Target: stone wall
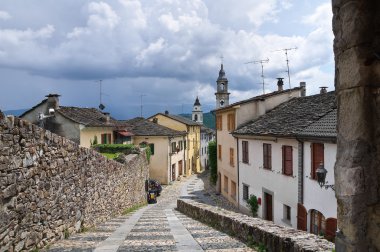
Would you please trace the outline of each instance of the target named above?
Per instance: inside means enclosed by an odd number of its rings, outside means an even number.
[[[201,221],[213,227],[236,237],[246,243],[263,244],[269,252],[274,251],[291,252],[332,251],[334,247],[334,244],[313,234],[277,225],[272,222],[263,220],[258,218],[254,218],[241,214],[200,203],[190,200],[183,200],[179,199],[177,202],[177,209],[181,212],[193,218]]]
[[[124,164],[109,160],[93,150],[80,147],[75,143],[20,119],[8,120],[0,113],[0,251],[12,251],[29,250],[35,247],[41,247],[55,240],[63,238],[71,233],[80,231],[84,227],[90,227],[115,215],[134,205],[146,202],[145,185],[149,170],[144,150],[139,155],[135,154],[127,156],[128,161]]]

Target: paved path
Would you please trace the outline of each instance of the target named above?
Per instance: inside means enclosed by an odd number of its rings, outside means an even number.
[[[210,194],[203,192],[203,181],[195,175],[182,181],[177,181],[170,185],[164,188],[161,195],[158,199],[158,203],[149,205],[127,215],[115,218],[103,224],[98,225],[95,229],[88,232],[73,235],[67,239],[58,242],[48,248],[48,251],[58,252],[65,251],[86,251],[107,252],[126,251],[124,252],[151,251],[250,251],[254,251],[239,241],[221,232],[190,218],[175,210],[177,197],[193,198],[209,204],[215,204],[212,198],[207,196]]]

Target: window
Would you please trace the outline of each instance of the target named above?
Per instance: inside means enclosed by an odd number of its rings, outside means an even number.
[[[234,168],[234,149],[232,148],[230,148],[230,166],[233,166]]]
[[[227,123],[228,125],[228,131],[232,131],[235,130],[235,114],[233,113],[229,114],[228,115],[228,119],[227,117],[228,121]]]
[[[283,205],[283,219],[285,222],[290,223],[291,221],[291,207],[286,205]]]
[[[248,141],[242,141],[242,162],[248,164],[249,162],[248,146]]]
[[[183,149],[183,141],[179,141],[179,150],[182,151]]]
[[[101,144],[111,144],[111,134],[109,133],[105,134],[101,134]]]
[[[222,160],[222,146],[220,145],[218,145],[218,159],[221,160]]]
[[[224,187],[223,187],[225,192],[228,193],[228,177],[226,176],[224,176]]]
[[[248,201],[249,195],[249,186],[244,184],[243,185],[243,199],[244,201]]]
[[[236,199],[236,183],[235,182],[231,180],[231,195],[230,195],[235,201]]]
[[[312,211],[311,209],[310,222],[310,229],[311,233],[313,233],[317,235],[324,235],[325,233],[325,218],[322,213],[321,213],[318,211],[313,209]]]
[[[176,147],[176,142],[172,142],[171,145],[171,153],[175,153],[177,148]]]
[[[271,144],[267,144],[265,142],[263,145],[263,168],[266,169],[270,170],[272,169],[271,162]]]
[[[283,167],[283,174],[288,176],[292,176],[293,174],[293,169],[292,146],[282,146]]]
[[[216,118],[216,126],[217,130],[222,130],[222,115],[218,115]]]
[[[151,155],[154,155],[154,144],[149,144],[150,149],[151,151]]]
[[[320,164],[320,163],[324,163],[324,144],[316,143],[312,143],[311,146],[311,178],[315,180],[317,179],[316,172],[317,169]]]

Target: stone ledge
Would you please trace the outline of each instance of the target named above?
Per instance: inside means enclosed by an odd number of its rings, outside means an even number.
[[[236,237],[246,243],[253,242],[257,244],[264,244],[268,251],[296,252],[329,251],[331,252],[334,248],[334,244],[313,234],[283,226],[277,225],[272,222],[229,211],[190,200],[177,199],[177,209],[181,212],[191,217],[211,226]]]

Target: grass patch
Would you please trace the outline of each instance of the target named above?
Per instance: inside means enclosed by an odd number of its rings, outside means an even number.
[[[137,210],[138,209],[148,204],[146,203],[141,203],[143,204],[138,204],[131,207],[123,210],[122,214],[125,215],[126,215]]]
[[[70,236],[70,234],[67,228],[65,228],[64,231],[64,239],[68,239]]]
[[[116,153],[101,153],[101,154],[109,159],[113,159],[117,157],[118,154]]]

